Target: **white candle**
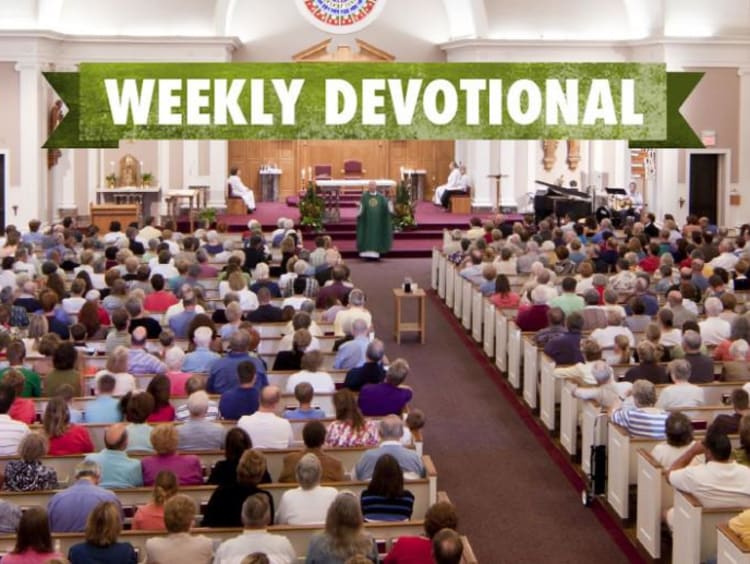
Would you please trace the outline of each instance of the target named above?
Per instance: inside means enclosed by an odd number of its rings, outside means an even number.
[[[402,165],[400,168],[400,175],[403,179],[404,173],[404,168]]]
[[[305,178],[305,171],[304,166],[301,170],[301,178],[304,182]]]
[[[308,176],[310,179],[311,181],[313,178],[312,167],[308,167]]]

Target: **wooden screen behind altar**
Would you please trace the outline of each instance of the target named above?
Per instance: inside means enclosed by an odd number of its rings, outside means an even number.
[[[343,161],[350,159],[361,160],[365,171],[363,178],[387,178],[398,180],[401,167],[427,170],[424,199],[430,199],[435,187],[445,182],[448,174],[448,164],[454,157],[454,141],[384,140],[309,140],[291,141],[237,140],[228,142],[228,168],[235,166],[241,168],[243,181],[255,191],[256,198],[260,196],[258,171],[262,165],[274,164],[283,170],[280,180],[279,198],[283,199],[296,194],[301,186],[301,171],[317,164],[331,164],[334,178],[343,178]],[[471,175],[471,163],[466,163],[468,167]]]

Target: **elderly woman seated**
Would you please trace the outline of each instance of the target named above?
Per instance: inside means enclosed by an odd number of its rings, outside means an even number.
[[[627,382],[615,382],[613,369],[603,360],[596,360],[591,365],[590,373],[596,383],[595,386],[577,387],[573,390],[573,395],[579,399],[596,401],[602,408],[607,409],[626,399],[631,391],[632,385]]]
[[[28,433],[19,445],[18,452],[19,460],[8,461],[5,466],[3,489],[11,491],[33,491],[55,489],[59,487],[56,469],[41,464],[41,460],[47,453],[48,443],[45,437],[39,433]]]
[[[630,382],[634,382],[637,380],[646,380],[656,384],[663,384],[669,381],[665,368],[658,364],[659,360],[659,350],[656,345],[649,341],[641,341],[636,348],[639,364],[627,370],[623,379]]]
[[[151,562],[189,562],[197,564],[208,564],[212,561],[213,553],[213,540],[203,535],[190,535],[190,530],[193,525],[197,511],[196,503],[189,496],[182,494],[177,494],[169,499],[164,506],[164,515],[163,520],[168,535],[151,538],[146,541],[146,561]]]
[[[177,453],[179,438],[177,430],[173,424],[163,424],[156,427],[151,434],[151,443],[157,455],[143,458],[142,463],[144,486],[150,486],[154,484],[156,477],[161,471],[168,470],[175,474],[181,486],[190,485],[203,485],[203,473],[200,459],[195,455]]]
[[[579,384],[592,385],[597,385],[597,381],[592,373],[592,369],[595,363],[603,358],[601,348],[597,342],[589,337],[581,341],[581,351],[585,362],[580,362],[568,367],[559,367],[555,368],[554,373],[555,377],[574,381]]]
[[[276,516],[276,524],[282,524],[297,525],[320,524],[324,523],[328,508],[337,495],[337,490],[332,487],[320,486],[322,469],[319,459],[313,454],[309,453],[303,456],[297,464],[295,473],[299,487],[285,492],[282,496]]]
[[[633,383],[632,392],[633,404],[615,404],[610,407],[610,421],[625,428],[627,432],[636,437],[659,439],[665,438],[665,424],[669,413],[655,406],[657,398],[656,391],[654,384],[646,380],[637,380]]]

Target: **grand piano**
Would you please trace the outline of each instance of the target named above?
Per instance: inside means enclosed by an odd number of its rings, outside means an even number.
[[[583,218],[592,214],[592,199],[588,194],[573,188],[566,188],[553,184],[538,180],[535,183],[546,187],[546,192],[538,192],[534,198],[535,218],[537,222],[553,215],[560,219],[567,214],[573,221]]]

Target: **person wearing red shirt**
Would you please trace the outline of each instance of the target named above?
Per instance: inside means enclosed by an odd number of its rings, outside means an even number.
[[[35,406],[33,399],[21,397],[25,384],[25,379],[22,373],[16,369],[10,368],[2,378],[2,382],[13,388],[16,393],[16,397],[11,406],[8,413],[11,419],[25,423],[29,425],[35,422],[36,416]]]
[[[547,295],[545,291],[541,286],[538,286],[531,291],[532,305],[527,307],[519,308],[515,321],[520,330],[525,332],[538,331],[548,326],[549,323],[547,313],[549,307],[546,303]]]
[[[151,284],[154,292],[147,295],[144,301],[144,310],[148,312],[153,312],[162,313],[166,312],[169,307],[177,303],[179,301],[173,293],[164,290],[165,280],[161,274],[154,274],[151,278]]]
[[[49,440],[49,456],[89,453],[94,452],[94,446],[86,427],[70,424],[70,412],[64,399],[60,397],[54,397],[49,400],[43,418],[43,428]]]
[[[165,422],[172,422],[175,418],[175,410],[170,401],[170,395],[171,381],[166,375],[156,375],[151,380],[146,390],[154,399],[155,410],[147,417],[146,421],[150,423]]]
[[[650,274],[656,273],[660,265],[659,249],[659,245],[655,243],[651,243],[648,247],[648,255],[637,264],[644,271]]]
[[[441,529],[457,529],[458,519],[454,506],[448,501],[440,501],[430,506],[425,515],[424,525],[426,536],[407,536],[398,538],[388,555],[383,559],[384,564],[429,564],[433,563],[432,550],[432,539]]]

